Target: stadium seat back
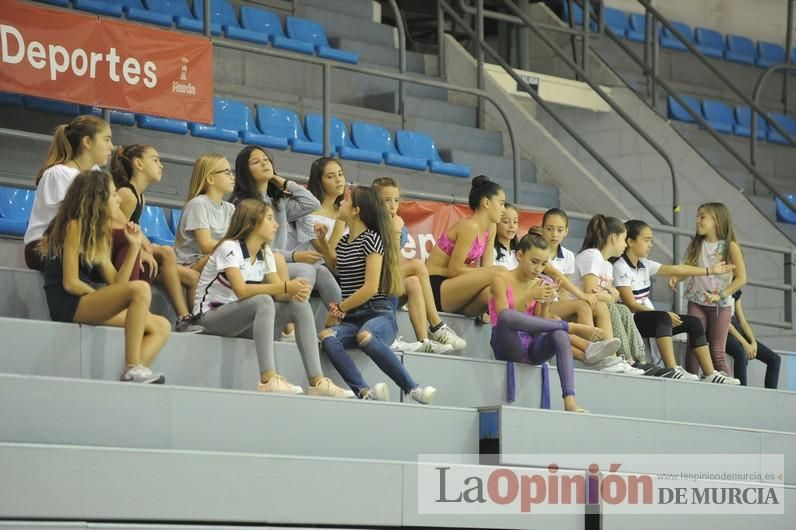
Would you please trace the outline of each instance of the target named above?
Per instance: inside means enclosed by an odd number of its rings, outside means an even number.
[[[153,242],[157,244],[161,244],[165,242],[173,242],[174,237],[168,225],[164,211],[161,207],[149,205],[145,205],[142,211],[140,221],[140,225],[146,236]]]
[[[35,190],[4,187],[0,187],[0,216],[7,220],[28,222],[35,195]]]
[[[319,24],[313,21],[291,16],[286,17],[286,26],[288,37],[310,43],[316,46],[329,46],[329,42],[324,28]]]
[[[668,114],[670,118],[680,121],[694,124],[695,120],[684,107],[679,104],[672,96],[668,96],[667,100],[668,104]],[[687,95],[682,95],[683,99],[690,108],[698,113],[701,113],[700,102],[695,97]]]
[[[352,131],[352,139],[357,148],[384,153],[396,153],[391,132],[387,129],[378,125],[371,124],[360,122],[353,122],[351,127]]]
[[[194,18],[186,0],[144,0],[146,7],[150,10],[170,15],[190,18]]]
[[[267,135],[284,138],[292,138],[302,140],[306,140],[297,114],[290,110],[261,105],[257,105],[257,120],[261,131]]]
[[[309,114],[305,116],[305,127],[307,135],[310,141],[319,143],[323,143],[323,116],[319,114]],[[348,138],[347,128],[344,122],[338,118],[332,117],[330,131],[330,142],[333,147],[342,146],[350,146],[351,144]]]
[[[236,27],[240,27],[234,8],[225,0],[211,0],[210,5],[212,22],[226,26]],[[195,17],[199,20],[204,20],[204,0],[193,0],[193,12]]]
[[[438,160],[438,155],[437,150],[433,140],[430,136],[417,132],[402,130],[396,131],[396,146],[401,155],[430,160]]]
[[[241,6],[240,13],[242,26],[247,29],[270,35],[284,36],[284,32],[278,15],[260,8],[248,6]]]

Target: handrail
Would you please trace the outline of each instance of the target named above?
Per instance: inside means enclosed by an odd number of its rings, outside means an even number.
[[[455,195],[436,194],[406,189],[402,189],[402,197],[456,204],[468,204],[468,198]],[[52,135],[4,128],[0,128],[0,136],[45,143],[51,143]],[[745,241],[739,241],[740,247],[782,254],[790,259],[793,255],[795,249]],[[192,158],[160,151],[160,159],[166,163],[172,163],[190,167],[196,161]],[[653,230],[678,236],[691,236],[694,234],[685,229],[668,225],[660,225],[650,224]],[[180,208],[184,206],[183,200],[179,200],[156,197],[150,197],[147,202],[161,207]],[[750,280],[748,285],[782,291],[795,290],[796,286],[788,284],[773,284],[766,282]],[[592,217],[588,214],[577,212],[568,212],[568,218],[587,221]],[[32,179],[24,181],[11,180],[14,186],[35,189],[34,183]],[[308,180],[306,175],[283,173],[283,176],[305,184]],[[791,327],[789,323],[753,322],[759,324],[786,329]],[[520,210],[538,211],[538,207],[518,204]],[[0,176],[0,181],[5,180]]]
[[[397,4],[396,0],[387,0],[394,14],[398,33],[399,43],[399,73],[405,74],[407,69],[406,62],[406,38],[404,20],[401,12]],[[398,101],[399,113],[401,117],[401,128],[405,130],[406,124],[406,117],[405,100],[406,94],[404,80],[398,80]]]
[[[481,97],[491,102],[498,111],[505,122],[512,150],[514,195],[512,199],[516,202],[519,196],[520,174],[520,155],[515,132],[506,110],[498,100],[485,91],[435,80],[422,78],[414,75],[388,72],[358,65],[334,62],[312,56],[294,54],[273,49],[226,39],[212,38],[212,45],[239,51],[281,58],[323,66],[327,68],[330,76],[332,70],[337,69],[368,75],[434,87]],[[324,120],[324,138],[329,133],[331,120]],[[331,98],[331,83],[327,77],[324,91],[328,90],[327,98]],[[330,104],[325,107],[330,111]]]
[[[778,70],[783,70],[796,71],[796,65],[788,63],[779,63],[769,67],[761,74],[756,83],[753,93],[753,100],[757,105],[761,90],[770,74]],[[751,110],[751,125],[750,148],[750,163],[754,166],[756,156],[757,114],[753,107]],[[796,213],[796,208],[789,201],[785,203]],[[790,140],[792,144],[796,139]],[[786,79],[789,76],[785,75]]]
[[[591,155],[661,223],[677,226],[679,210],[679,197],[674,166],[670,158],[663,148],[652,138],[596,83],[591,80],[588,75],[563,52],[543,32],[538,29],[532,20],[509,0],[502,0],[508,9],[514,13],[519,21],[530,29],[572,69],[583,78],[586,83],[618,114],[661,155],[668,166],[671,176],[673,198],[671,223],[661,214],[623,178],[585,140],[563,121],[551,107],[517,75],[507,62],[485,43],[481,44],[504,69],[546,111]],[[460,0],[462,8],[465,12],[472,14],[472,7],[466,5]],[[485,10],[484,15],[492,14]]]

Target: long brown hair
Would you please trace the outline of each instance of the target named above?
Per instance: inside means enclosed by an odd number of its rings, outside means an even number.
[[[353,207],[359,208],[359,218],[367,228],[378,233],[383,241],[384,253],[380,278],[380,291],[391,296],[398,296],[404,292],[403,277],[400,270],[399,253],[391,227],[391,222],[386,208],[374,188],[363,186],[357,186],[352,190],[350,195]]]
[[[80,154],[82,140],[86,137],[92,138],[110,126],[107,121],[92,115],[82,115],[77,117],[69,123],[58,126],[55,130],[46,161],[37,174],[35,181],[37,186],[45,171],[53,166],[67,162]]]
[[[624,223],[613,217],[607,217],[601,214],[596,214],[588,223],[586,232],[580,252],[588,249],[595,248],[601,251],[606,246],[611,235],[624,233],[626,230]]]
[[[125,146],[119,146],[112,155],[110,163],[110,169],[115,185],[119,188],[128,184],[135,174],[135,170],[133,166],[133,159],[142,159],[148,150],[153,149],[152,146],[143,144],[133,144]]]
[[[58,212],[45,231],[39,246],[39,251],[42,256],[62,257],[69,223],[75,221],[79,224],[80,244],[80,252],[83,262],[90,264],[98,263],[109,254],[111,234],[111,213],[108,206],[111,193],[111,176],[102,170],[88,170],[80,173],[71,184],[61,205]]]
[[[269,211],[273,210],[272,206],[259,199],[244,199],[238,203],[231,218],[229,227],[223,238],[216,246],[216,249],[223,242],[228,240],[241,241],[246,239],[256,228],[268,213]]]
[[[737,242],[729,209],[723,203],[715,202],[703,203],[698,208],[698,212],[702,211],[706,214],[712,216],[716,229],[716,234],[719,240],[725,240],[724,252],[722,258],[723,261],[728,261],[730,244]],[[691,265],[696,265],[701,252],[702,244],[705,240],[705,236],[696,234],[692,239],[686,251],[685,263]]]

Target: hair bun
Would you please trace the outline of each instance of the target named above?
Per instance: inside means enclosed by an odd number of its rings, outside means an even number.
[[[472,188],[477,188],[482,186],[490,182],[490,178],[484,175],[479,175],[475,177],[474,177],[471,184]]]

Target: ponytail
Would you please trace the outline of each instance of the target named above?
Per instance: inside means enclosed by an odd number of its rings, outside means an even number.
[[[92,115],[80,115],[68,124],[60,125],[55,129],[52,142],[49,149],[46,161],[37,174],[35,181],[37,186],[46,170],[56,165],[66,163],[80,154],[81,144],[84,137],[92,138],[110,125],[104,120]]]
[[[152,147],[148,145],[134,144],[127,146],[119,146],[113,153],[110,162],[110,170],[114,183],[117,188],[126,187],[134,175],[133,159],[142,158],[146,151]]]
[[[580,252],[588,249],[595,248],[601,250],[606,246],[611,235],[624,233],[626,231],[625,226],[622,222],[615,218],[597,214],[589,222]]]

